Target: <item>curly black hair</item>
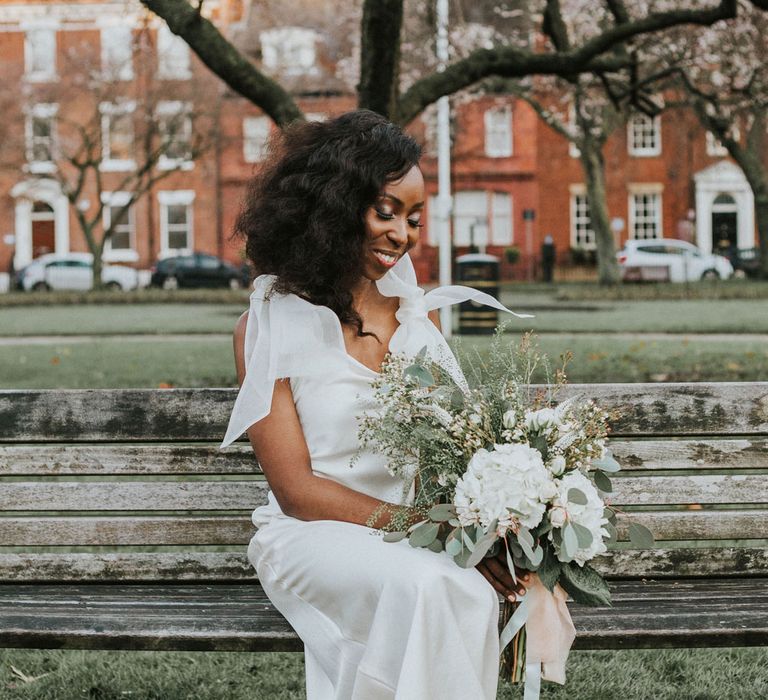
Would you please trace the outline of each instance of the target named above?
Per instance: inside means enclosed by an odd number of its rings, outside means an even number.
[[[356,325],[358,335],[364,336],[362,320],[353,307],[352,289],[361,277],[365,236],[364,216],[386,184],[401,178],[419,161],[421,150],[416,141],[399,127],[372,111],[357,110],[323,122],[294,122],[270,140],[267,159],[250,184],[244,204],[235,226],[235,236],[245,239],[245,251],[257,274],[272,274],[277,277],[270,293],[294,293],[314,304],[327,306],[334,311],[342,323]]]

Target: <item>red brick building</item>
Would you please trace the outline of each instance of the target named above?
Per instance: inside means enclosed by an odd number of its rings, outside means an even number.
[[[260,111],[225,88],[165,26],[134,1],[54,2],[0,0],[0,71],[5,126],[0,126],[6,156],[0,174],[0,273],[22,266],[41,253],[87,250],[76,212],[54,177],[68,129],[81,117],[94,92],[92,80],[80,80],[67,66],[78,47],[89,46],[102,74],[110,67],[112,99],[97,104],[102,119],[101,171],[105,223],[115,214],[127,194],[119,189],[130,169],[139,167],[136,121],[143,94],[154,94],[153,113],[161,127],[168,115],[182,116],[182,138],[193,139],[195,129],[204,131],[211,145],[194,159],[184,160],[187,146],[178,140],[168,158],[170,172],[135,203],[116,231],[104,258],[147,270],[158,257],[192,250],[210,252],[238,262],[241,253],[229,237],[248,178],[263,154],[264,142],[273,125]],[[453,239],[457,254],[473,246],[501,255],[515,245],[522,254],[514,269],[505,262],[502,274],[522,278],[534,271],[544,235],[554,236],[562,276],[574,262],[587,261],[593,248],[581,168],[568,143],[543,123],[529,106],[516,97],[495,95],[453,102],[452,184],[454,196]],[[666,112],[654,120],[639,115],[610,138],[605,148],[608,206],[619,244],[628,237],[688,237],[708,251],[725,235],[741,248],[756,246],[752,193],[741,172],[688,112]],[[257,58],[265,69],[290,83],[308,117],[322,119],[355,108],[354,95],[338,74],[318,32],[303,27],[267,27],[259,34]],[[204,6],[225,33],[235,36],[244,26],[244,3],[237,0],[208,1]],[[425,144],[424,170],[431,202],[438,189],[430,119],[427,114],[409,127]],[[429,225],[414,255],[421,280],[437,277],[437,255]],[[93,212],[97,197],[91,187],[76,205]],[[62,100],[41,96],[53,86],[64,87]]]

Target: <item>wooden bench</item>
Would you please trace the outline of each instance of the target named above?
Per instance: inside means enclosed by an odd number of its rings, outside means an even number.
[[[266,484],[245,441],[222,453],[217,450],[236,393],[228,389],[170,390],[0,391],[0,592],[0,645],[7,647],[170,650],[301,650],[299,639],[266,598],[244,554],[253,529],[248,514],[265,499]],[[614,425],[613,450],[626,471],[614,478],[615,500],[656,533],[658,549],[637,552],[624,541],[600,565],[612,574],[613,608],[571,608],[578,633],[576,648],[637,648],[760,645],[768,643],[768,383],[583,385],[571,387],[625,413]]]

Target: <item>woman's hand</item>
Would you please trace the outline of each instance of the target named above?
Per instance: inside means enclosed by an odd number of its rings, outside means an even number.
[[[476,567],[498,593],[511,602],[515,602],[519,596],[524,595],[526,590],[522,582],[528,580],[529,572],[523,569],[516,569],[517,583],[516,585],[508,569],[505,552],[503,550],[495,556],[484,558]]]

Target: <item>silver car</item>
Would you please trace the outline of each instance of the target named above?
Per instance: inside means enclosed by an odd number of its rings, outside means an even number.
[[[88,253],[54,254],[41,255],[19,271],[16,276],[17,288],[26,291],[64,290],[83,291],[92,289],[92,255]],[[102,281],[109,290],[130,290],[138,287],[138,275],[136,270],[123,265],[104,265],[102,269]]]
[[[734,270],[731,261],[720,255],[705,253],[691,243],[677,239],[656,239],[634,240],[627,240],[624,248],[617,253],[617,259],[622,270],[622,278],[627,281],[661,281],[680,282],[707,279],[726,279],[732,277]]]

